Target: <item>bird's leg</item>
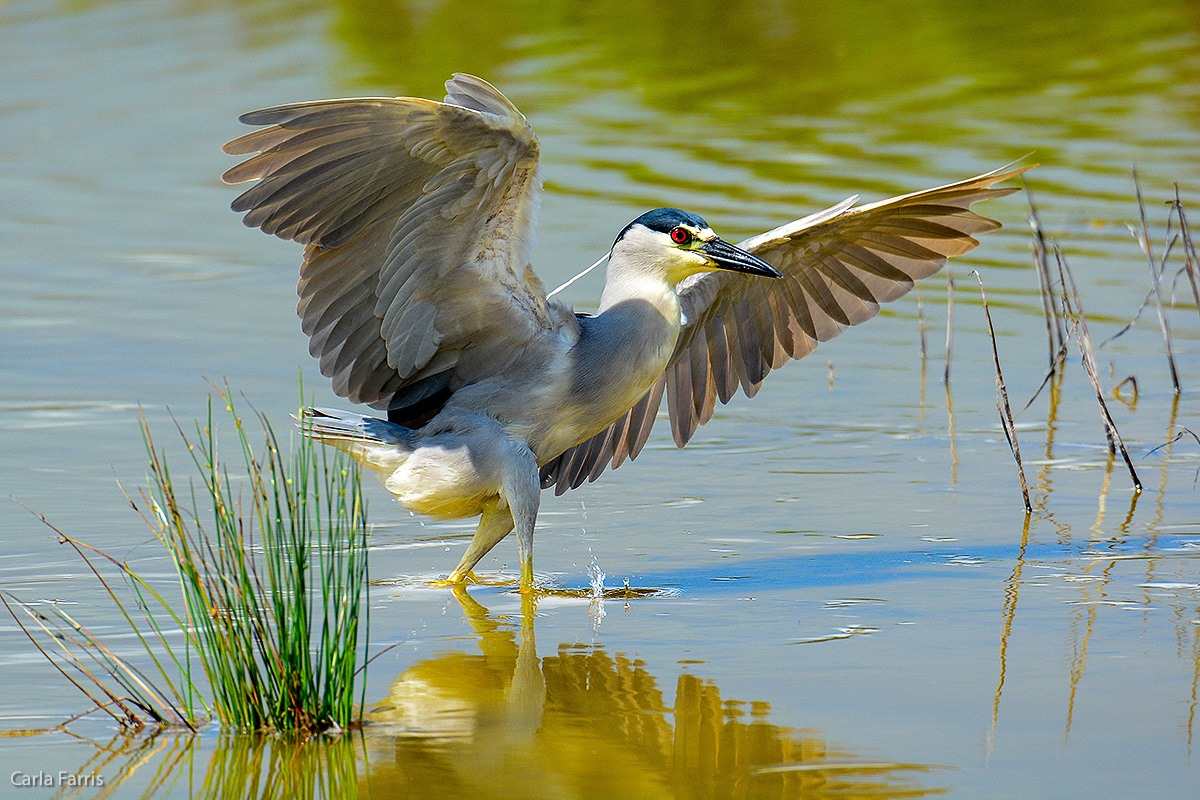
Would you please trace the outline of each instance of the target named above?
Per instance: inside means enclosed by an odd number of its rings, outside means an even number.
[[[533,533],[540,501],[540,480],[535,456],[524,442],[512,441],[505,464],[502,490],[509,507],[517,534],[520,565],[520,592],[525,593],[533,592]]]
[[[451,584],[462,582],[480,559],[516,527],[521,574],[520,585],[522,592],[530,592],[533,587],[533,563],[532,558],[533,532],[540,500],[540,483],[536,460],[531,450],[522,442],[508,440],[502,448],[500,455],[500,499],[483,512],[476,533],[458,565],[448,579]]]
[[[478,561],[500,541],[514,529],[513,516],[504,502],[499,502],[483,512],[476,532],[461,560],[448,579],[449,583],[456,584],[463,581]]]

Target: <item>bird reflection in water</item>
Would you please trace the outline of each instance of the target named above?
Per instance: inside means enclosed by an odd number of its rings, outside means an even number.
[[[818,731],[794,731],[769,722],[770,705],[723,699],[718,686],[686,672],[678,676],[672,708],[645,663],[610,653],[601,645],[559,644],[554,655],[538,658],[535,640],[535,599],[523,595],[519,622],[492,615],[460,585],[453,590],[482,653],[451,652],[417,663],[395,679],[386,699],[369,714],[365,727],[344,736],[291,740],[280,735],[221,733],[213,740],[183,732],[161,731],[142,737],[123,736],[101,745],[77,773],[105,775],[105,786],[97,796],[172,797],[184,784],[193,798],[288,798],[332,800],[350,798],[674,798],[886,798],[923,796],[944,791],[918,782],[930,765],[876,762],[828,743]],[[196,757],[207,747],[214,747],[206,769]]]
[[[493,616],[461,586],[453,592],[479,641],[480,656],[456,651],[416,664],[397,678],[386,701],[371,714],[367,738],[369,771],[359,787],[376,797],[684,797],[879,798],[920,796],[941,791],[921,786],[915,778],[927,765],[865,762],[848,751],[834,748],[813,731],[798,733],[768,722],[769,704],[723,700],[718,686],[686,672],[678,676],[673,707],[668,706],[654,676],[641,661],[610,654],[600,645],[560,644],[554,655],[538,658],[535,640],[535,600],[525,596],[518,626]]]

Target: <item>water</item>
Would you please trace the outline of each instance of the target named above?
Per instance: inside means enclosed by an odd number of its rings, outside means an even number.
[[[121,796],[260,796],[266,777],[302,796],[699,796],[947,793],[964,798],[1191,796],[1200,780],[1194,752],[1200,648],[1200,444],[1178,431],[1196,428],[1200,327],[1187,281],[1169,276],[1166,294],[1183,394],[1174,395],[1154,309],[1096,355],[1105,396],[1146,490],[1134,496],[1123,463],[1108,454],[1094,396],[1077,360],[1016,419],[1035,511],[1027,523],[996,411],[991,352],[971,268],[985,280],[1010,395],[1019,410],[1040,385],[1048,356],[1021,195],[979,208],[1006,225],[953,265],[955,326],[949,393],[942,383],[947,284],[943,277],[768,381],[755,399],[736,398],[679,453],[662,423],[638,461],[560,498],[543,497],[535,559],[540,578],[560,591],[527,608],[502,586],[455,593],[423,584],[453,567],[470,534],[469,526],[415,520],[372,484],[372,651],[395,645],[372,664],[366,689],[373,721],[361,738],[303,747],[214,731],[124,740],[101,719],[61,732],[0,738],[0,775],[51,776],[19,796],[68,794],[59,777],[98,775]],[[552,287],[597,259],[624,223],[664,203],[697,211],[733,241],[857,193],[867,200],[956,180],[1026,156],[1041,165],[1028,175],[1046,229],[1065,249],[1098,344],[1128,323],[1149,291],[1149,270],[1127,227],[1138,219],[1129,167],[1136,163],[1158,256],[1175,183],[1191,210],[1200,200],[1200,27],[1190,4],[911,4],[708,3],[670,12],[650,3],[238,4],[12,1],[0,8],[0,330],[0,472],[4,486],[0,587],[28,601],[60,601],[131,654],[136,648],[84,566],[23,506],[170,586],[169,563],[122,496],[145,481],[137,419],[143,412],[161,442],[203,414],[211,382],[227,381],[282,428],[303,391],[319,405],[339,405],[316,370],[294,316],[297,248],[241,228],[219,179],[239,113],[278,102],[360,94],[439,95],[450,71],[474,71],[500,85],[541,135],[546,186],[535,266]],[[0,625],[0,677],[15,690],[0,699],[5,730],[47,728],[88,706],[11,625]],[[515,576],[515,543],[504,542],[479,566],[490,577]],[[604,277],[597,270],[563,292],[581,310],[594,304]],[[593,598],[591,559],[607,573],[602,601]],[[1133,374],[1138,396],[1111,388]]]

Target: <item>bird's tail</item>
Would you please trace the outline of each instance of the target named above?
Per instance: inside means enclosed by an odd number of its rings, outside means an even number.
[[[414,446],[412,430],[385,420],[333,409],[305,408],[297,422],[304,434],[345,452],[369,468],[389,473],[397,468],[412,451]]]

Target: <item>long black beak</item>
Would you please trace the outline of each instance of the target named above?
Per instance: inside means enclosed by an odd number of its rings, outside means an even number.
[[[776,269],[764,261],[749,253],[715,236],[703,244],[698,250],[718,266],[723,269],[767,277],[779,278],[783,275]]]

